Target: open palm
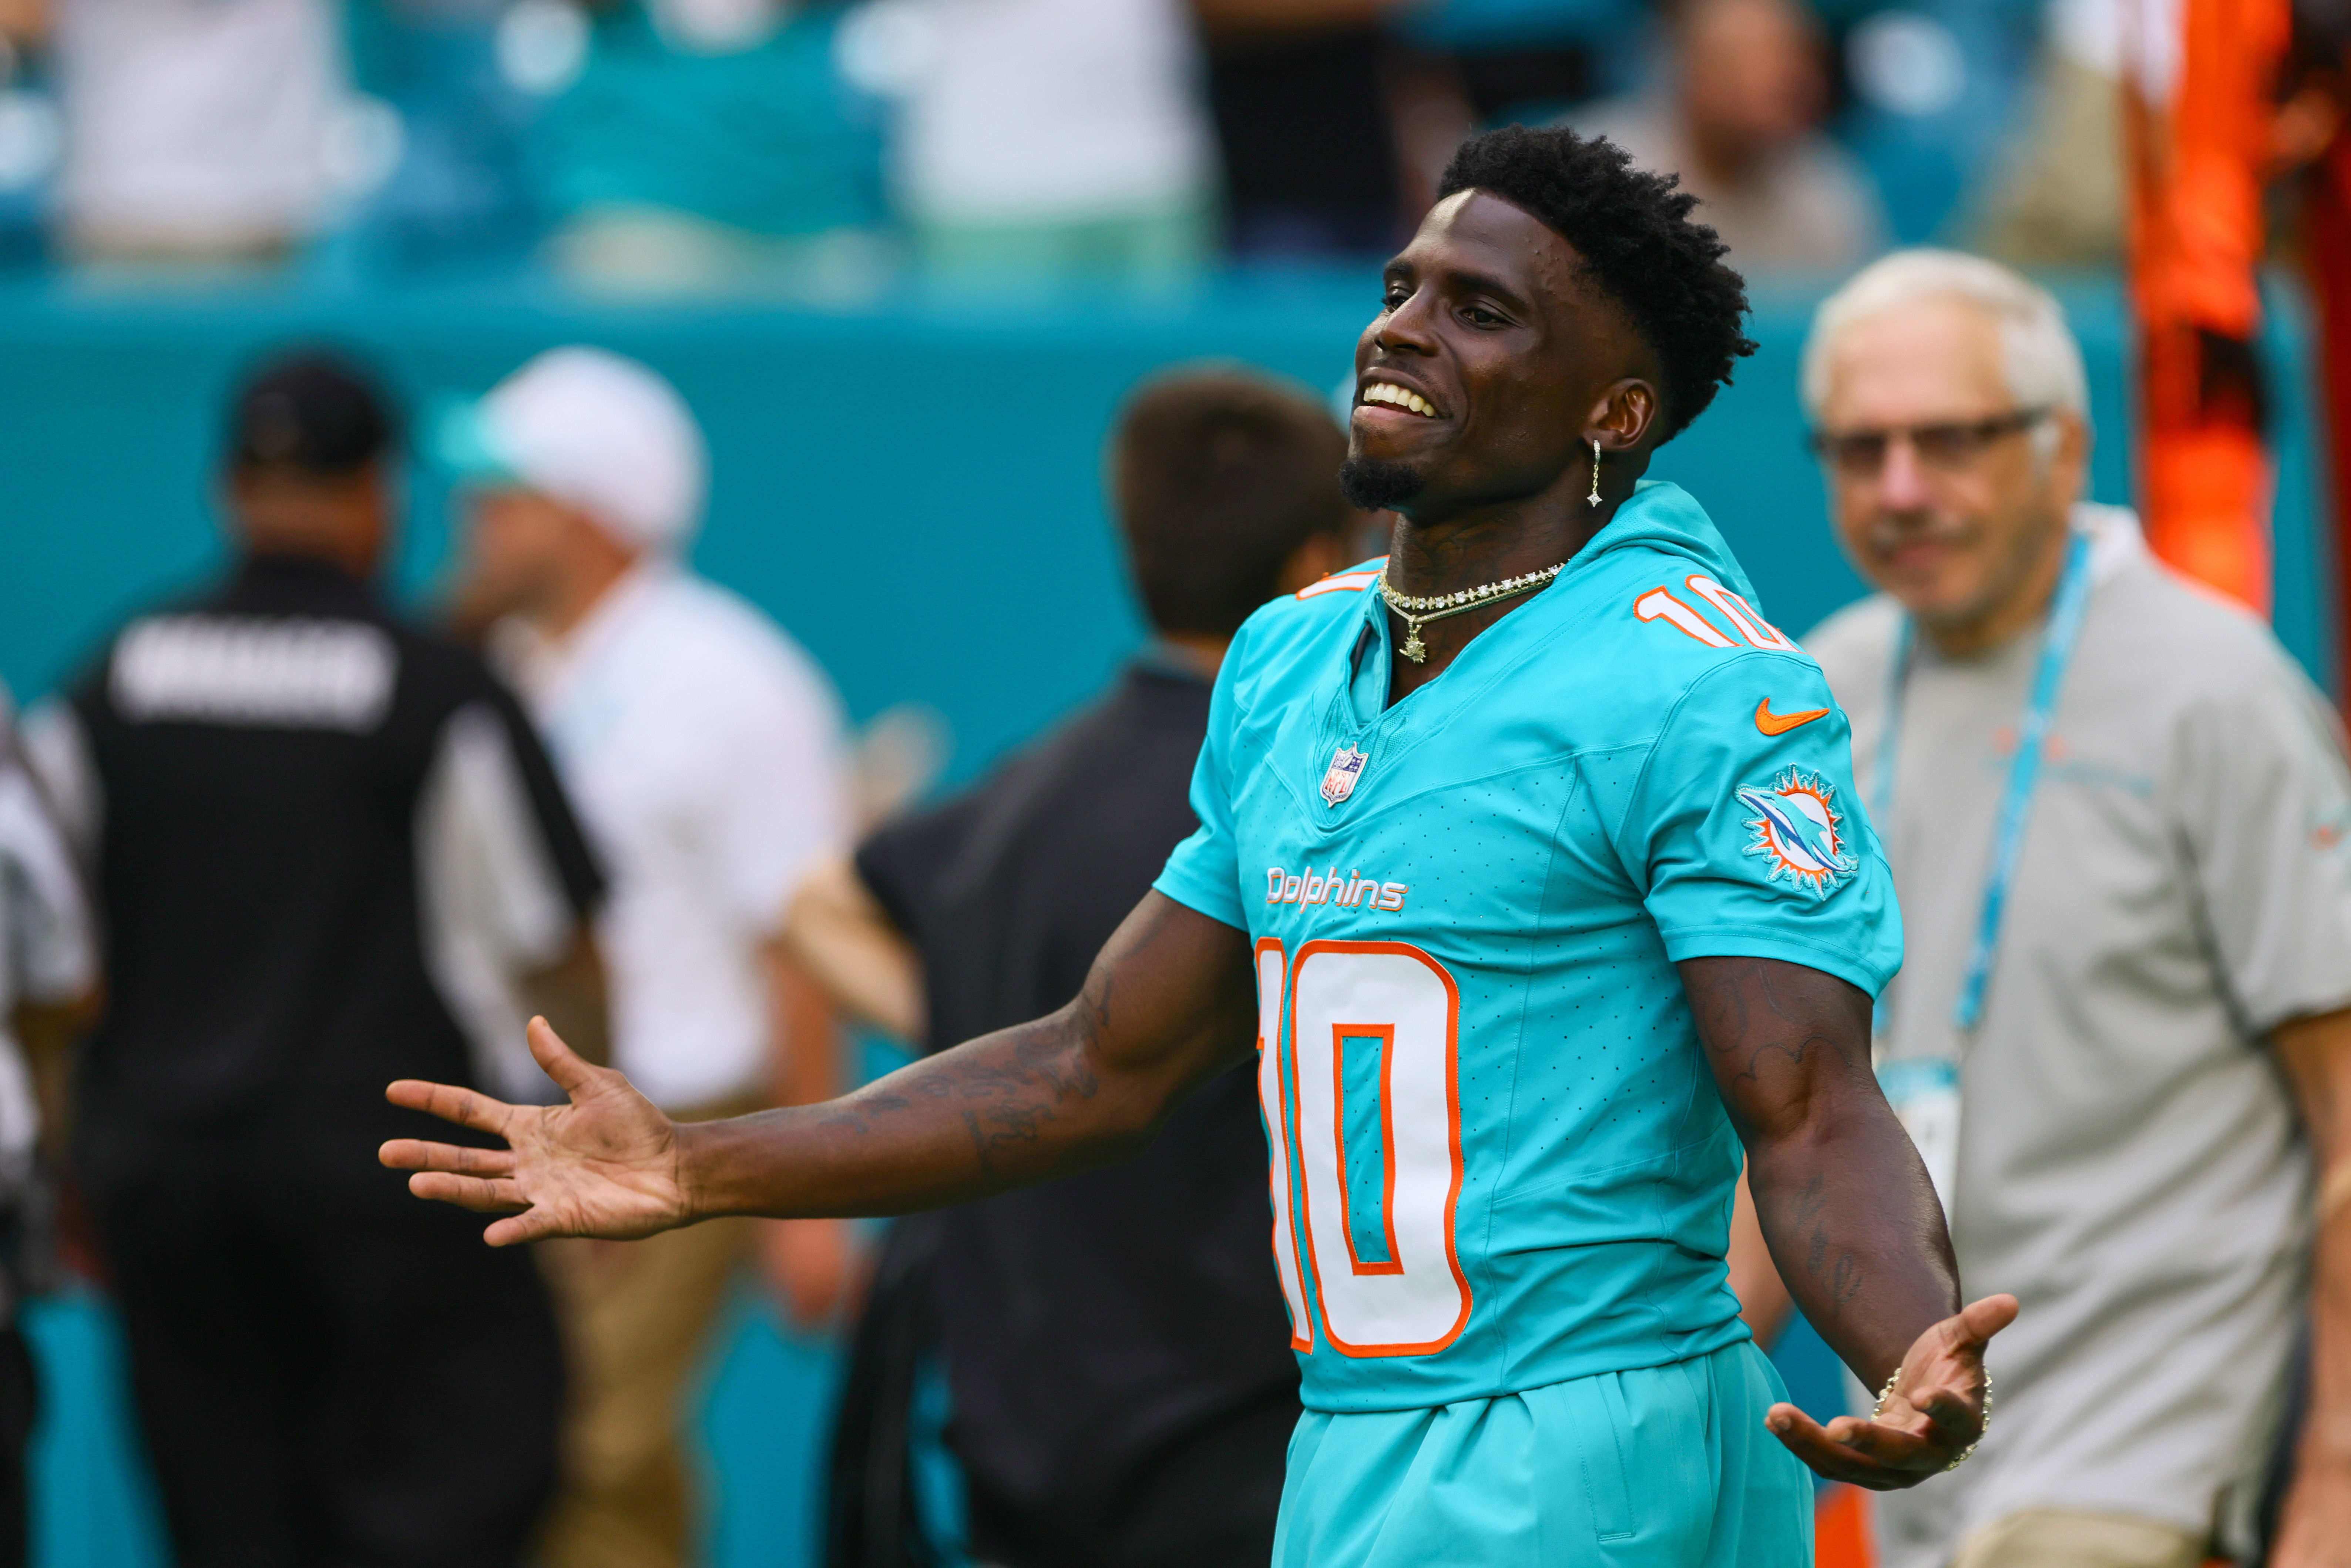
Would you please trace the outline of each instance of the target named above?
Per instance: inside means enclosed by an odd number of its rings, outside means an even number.
[[[1988,1385],[1982,1357],[1989,1340],[2015,1319],[2019,1305],[2011,1295],[1985,1297],[1929,1328],[1910,1346],[1884,1408],[1874,1420],[1843,1416],[1822,1427],[1792,1404],[1775,1405],[1766,1416],[1767,1427],[1808,1466],[1824,1477],[1879,1490],[1905,1489],[1947,1469],[1974,1442],[1984,1427]]]
[[[412,1080],[394,1082],[386,1092],[392,1103],[503,1138],[508,1148],[489,1150],[403,1138],[382,1145],[379,1158],[388,1167],[415,1172],[408,1183],[414,1196],[507,1216],[487,1227],[484,1239],[499,1247],[558,1235],[632,1239],[679,1224],[686,1218],[676,1126],[618,1071],[591,1066],[566,1047],[544,1019],[534,1018],[528,1037],[533,1057],[569,1097],[569,1104],[517,1107],[464,1088]]]

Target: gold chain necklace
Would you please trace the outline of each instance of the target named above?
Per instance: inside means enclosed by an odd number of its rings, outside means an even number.
[[[1384,603],[1406,622],[1407,636],[1398,650],[1415,664],[1426,662],[1426,652],[1418,633],[1424,624],[1471,611],[1543,587],[1558,576],[1568,563],[1562,562],[1549,568],[1465,591],[1423,598],[1409,597],[1397,592],[1388,585],[1384,569],[1374,582]]]

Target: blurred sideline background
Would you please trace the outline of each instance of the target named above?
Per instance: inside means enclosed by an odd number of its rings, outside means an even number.
[[[255,353],[301,340],[356,346],[387,369],[423,431],[439,399],[476,392],[543,347],[587,341],[644,359],[689,397],[713,444],[715,486],[695,564],[774,614],[823,664],[861,724],[912,704],[945,727],[947,783],[967,779],[1093,691],[1140,640],[1101,500],[1101,444],[1121,394],[1169,362],[1228,357],[1337,389],[1378,295],[1377,269],[1461,137],[1482,124],[1572,117],[1686,172],[1755,287],[1757,353],[1720,401],[1652,470],[1689,487],[1723,527],[1776,622],[1796,633],[1861,591],[1831,543],[1794,388],[1809,310],[1842,274],[1891,244],[1959,243],[2033,267],[2059,289],[2088,355],[2098,433],[2094,498],[2133,500],[2133,327],[2122,281],[2124,0],[0,0],[0,675],[27,701],[57,686],[130,608],[204,579],[224,559],[208,496],[225,392]],[[789,1335],[747,1282],[706,1371],[699,1414],[715,1484],[707,1557],[722,1568],[811,1562],[834,1348]],[[131,1443],[115,1343],[99,1296],[86,1288],[26,1311],[43,1369],[33,1560],[43,1568],[161,1568],[160,1529]],[[2276,458],[2273,617],[2285,645],[2332,690],[2338,659],[2307,304],[2288,265],[2266,275],[2261,338]],[[417,466],[395,578],[403,602],[429,611],[451,551],[444,482]],[[1777,1356],[1799,1400],[1823,1415],[1843,1398],[1827,1353],[1800,1326]],[[2337,127],[2304,117],[2279,162],[2315,158]]]
[[[608,343],[671,374],[707,423],[716,486],[694,560],[778,616],[832,673],[859,722],[910,701],[935,710],[952,741],[946,779],[967,778],[1099,685],[1142,634],[1120,579],[1100,487],[1100,447],[1120,394],[1155,366],[1206,355],[1236,358],[1335,388],[1378,291],[1374,271],[1331,268],[1227,278],[1169,294],[1073,286],[1051,301],[944,298],[917,291],[849,310],[671,304],[656,310],[577,302],[544,287],[270,292],[128,299],[33,284],[0,297],[0,450],[12,567],[0,580],[0,672],[19,693],[47,690],[125,608],[211,571],[222,552],[207,504],[217,409],[235,369],[260,345],[322,334],[379,353],[421,405],[438,392],[479,386],[539,347],[574,340]],[[1862,591],[1831,541],[1794,393],[1798,353],[1815,289],[1785,283],[1761,289],[1753,334],[1762,346],[1712,412],[1663,453],[1654,471],[1699,496],[1740,553],[1774,620],[1794,633]],[[792,1337],[747,1283],[708,1369],[700,1418],[715,1482],[709,1561],[719,1568],[789,1568],[812,1561],[834,1360],[829,1343]],[[114,1344],[99,1298],[87,1292],[28,1310],[48,1400],[36,1449],[37,1561],[46,1568],[158,1568],[167,1560],[132,1448]],[[2305,398],[2281,397],[2275,622],[2287,645],[2323,683],[2334,667],[2330,599]],[[2088,355],[2098,424],[2095,499],[2130,496],[2123,300],[2111,281],[2057,279]],[[397,577],[403,598],[428,600],[449,549],[443,486],[419,467]],[[1775,1355],[1798,1400],[1823,1415],[1842,1406],[1838,1369],[1801,1322]],[[2281,385],[2306,374],[2298,294],[2273,278],[2271,344]]]
[[[233,374],[262,347],[307,339],[354,344],[381,360],[428,422],[435,401],[478,389],[547,345],[590,340],[645,360],[675,381],[706,426],[714,451],[714,492],[694,562],[776,615],[831,674],[859,722],[908,700],[937,709],[953,740],[947,780],[967,778],[1097,686],[1142,634],[1117,567],[1102,492],[1102,445],[1120,398],[1151,370],[1191,359],[1238,359],[1334,392],[1350,374],[1355,337],[1377,306],[1378,275],[1368,268],[1244,274],[1146,296],[1071,282],[1048,302],[909,292],[884,304],[822,312],[715,301],[648,308],[583,303],[538,287],[116,298],[51,284],[0,292],[0,445],[10,565],[0,580],[0,675],[26,697],[53,688],[130,608],[204,580],[225,558],[210,504],[217,414]],[[1833,543],[1796,395],[1798,351],[1821,287],[1762,280],[1750,331],[1761,345],[1705,418],[1660,454],[1651,475],[1684,485],[1715,515],[1779,623],[1794,634],[1863,591]],[[2288,647],[2330,686],[2333,637],[2307,396],[2279,397],[2275,625]],[[2111,281],[2053,277],[2087,354],[2098,428],[2093,498],[2126,505],[2132,497],[2124,304]],[[445,484],[429,466],[411,465],[409,518],[393,574],[402,599],[426,607],[450,559]],[[2269,348],[2282,392],[2306,379],[2301,298],[2290,278],[2275,277]]]

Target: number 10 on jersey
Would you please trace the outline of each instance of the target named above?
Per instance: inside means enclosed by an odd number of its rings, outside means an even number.
[[[1422,1355],[1451,1344],[1468,1321],[1472,1296],[1458,1259],[1453,1223],[1462,1184],[1458,1064],[1459,996],[1452,977],[1426,953],[1403,943],[1316,940],[1301,945],[1293,962],[1277,939],[1257,944],[1259,1087],[1271,1152],[1274,1249],[1298,1351],[1313,1349],[1315,1321],[1331,1347],[1350,1356]],[[1302,1276],[1311,1271],[1317,1314],[1310,1320]]]

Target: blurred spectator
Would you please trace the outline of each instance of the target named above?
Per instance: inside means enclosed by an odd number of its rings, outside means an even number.
[[[48,0],[0,0],[0,266],[37,263],[46,256],[48,199],[62,146],[61,117],[46,87]]]
[[[1849,267],[1883,248],[1887,226],[1875,189],[1859,162],[1817,129],[1826,110],[1827,81],[1818,26],[1798,0],[1679,0],[1669,12],[1670,56],[1659,88],[1640,97],[1599,104],[1573,117],[1578,131],[1606,137],[1626,150],[1637,166],[1677,173],[1703,204],[1697,215],[1729,244],[1731,263],[1743,268],[1831,269]]]
[[[316,231],[336,190],[336,141],[349,94],[337,7],[328,0],[51,0],[57,70],[66,121],[66,159],[58,195],[65,241],[74,255],[105,260],[246,262],[273,260]]]
[[[1236,255],[1259,260],[1385,254],[1400,243],[1405,204],[1397,129],[1393,123],[1397,52],[1382,20],[1401,0],[1193,0],[1206,41],[1207,81],[1222,167],[1228,244]],[[1445,152],[1471,127],[1455,124]]]
[[[1287,1441],[1298,1416],[1297,1372],[1270,1258],[1253,1068],[1236,1069],[1197,1093],[1136,1162],[896,1224],[858,1338],[835,1446],[827,1562],[834,1568],[877,1568],[928,1560],[907,1474],[908,1402],[935,1341],[952,1391],[950,1441],[967,1479],[973,1555],[1002,1568],[1245,1568],[1269,1560]],[[796,897],[787,932],[795,950],[846,1007],[936,1050],[1063,1004],[1172,848],[1196,827],[1188,793],[1217,666],[1239,623],[1261,603],[1340,567],[1355,518],[1335,483],[1346,443],[1317,399],[1246,371],[1181,371],[1149,384],[1128,403],[1113,443],[1112,485],[1134,581],[1158,641],[1102,697],[961,797],[877,831],[848,860],[823,865]]]
[[[356,84],[376,107],[374,122],[385,139],[367,173],[376,178],[338,223],[360,267],[380,273],[404,273],[521,260],[541,235],[542,216],[526,158],[527,134],[558,74],[574,66],[587,24],[555,0],[345,0],[346,26]]]
[[[2035,66],[2032,108],[1990,192],[1980,223],[1980,243],[1988,252],[2016,266],[2050,267],[2111,266],[2120,258],[2123,238],[2123,107],[2118,76],[2124,24],[2122,0],[2049,0],[2042,54]]]
[[[0,688],[0,1568],[22,1568],[29,1558],[26,1451],[39,1396],[33,1360],[16,1320],[20,1306],[47,1274],[44,1173],[37,1169],[37,1145],[53,1140],[57,1117],[56,1096],[38,1088],[56,1082],[57,1062],[87,1015],[95,980],[94,931],[73,858],[22,758],[7,692]]]
[[[1478,125],[1535,121],[1561,115],[1575,105],[1630,85],[1637,74],[1647,40],[1648,5],[1642,0],[1425,0],[1398,8],[1393,26],[1418,48],[1440,54],[1454,72]]]
[[[891,159],[895,201],[925,265],[950,273],[1051,277],[1072,272],[1153,277],[1187,269],[1210,249],[1215,200],[1212,140],[1197,82],[1197,60],[1183,0],[875,0],[860,15],[848,51],[864,79],[899,98]]]
[[[388,1081],[447,1073],[514,1090],[512,1029],[523,1001],[572,1019],[601,1050],[601,992],[585,919],[600,887],[587,848],[521,708],[472,655],[419,634],[388,615],[371,586],[393,532],[395,437],[380,393],[336,360],[308,354],[272,362],[247,382],[235,403],[223,496],[240,558],[226,583],[131,621],[66,697],[27,721],[27,749],[89,865],[105,945],[106,1009],[78,1065],[72,1135],[76,1168],[128,1342],[131,1389],[181,1568],[517,1564],[554,1483],[560,1361],[554,1320],[531,1257],[482,1246],[478,1219],[430,1213],[374,1166],[375,1146],[422,1129],[382,1096]]]
[[[550,105],[532,134],[547,203],[562,225],[554,251],[558,264],[584,279],[614,287],[648,288],[767,286],[838,292],[869,287],[876,274],[883,216],[878,112],[835,69],[836,0],[594,0],[578,78]]]
[[[2053,298],[2000,267],[1948,252],[1911,251],[1879,262],[1820,308],[1802,373],[1844,548],[1881,592],[1805,638],[1853,724],[1857,783],[1887,845],[1903,907],[1908,955],[1880,1011],[1881,1074],[1949,1209],[1959,1264],[1971,1290],[2013,1291],[2023,1312],[1990,1354],[1999,1412],[1972,1463],[1876,1506],[1886,1568],[2181,1568],[2247,1552],[2297,1326],[2310,1313],[2314,1410],[2285,1507],[2274,1568],[2339,1561],[2351,1467],[2337,1435],[2351,1398],[2351,774],[2324,702],[2260,622],[2183,580],[2150,556],[2129,513],[2080,501],[2090,440],[2083,361]]]
[[[1975,215],[2031,113],[2034,63],[2043,42],[2043,0],[1808,0],[1835,27],[1842,74],[1835,137],[1869,171],[1897,243],[1917,244]]]
[[[1619,60],[1636,52],[1644,13],[1636,0],[1192,0],[1207,45],[1209,89],[1222,159],[1228,245],[1240,256],[1276,259],[1332,256],[1385,257],[1433,198],[1436,180],[1461,141],[1485,124],[1552,117],[1613,86],[1625,72]]]
[[[569,347],[538,357],[444,426],[449,452],[474,485],[463,606],[475,621],[504,616],[496,643],[536,713],[613,882],[597,928],[611,973],[613,1062],[671,1115],[691,1121],[741,1114],[771,1104],[779,1034],[826,1029],[772,974],[767,951],[793,884],[847,832],[839,703],[809,658],[757,610],[685,570],[680,553],[702,513],[708,462],[702,434],[676,391],[643,365],[596,350]],[[552,1568],[653,1568],[684,1563],[695,1521],[680,1436],[688,1384],[754,1234],[754,1222],[737,1218],[623,1244],[565,1239],[544,1248],[565,1312],[573,1373],[564,1480],[541,1559]]]

